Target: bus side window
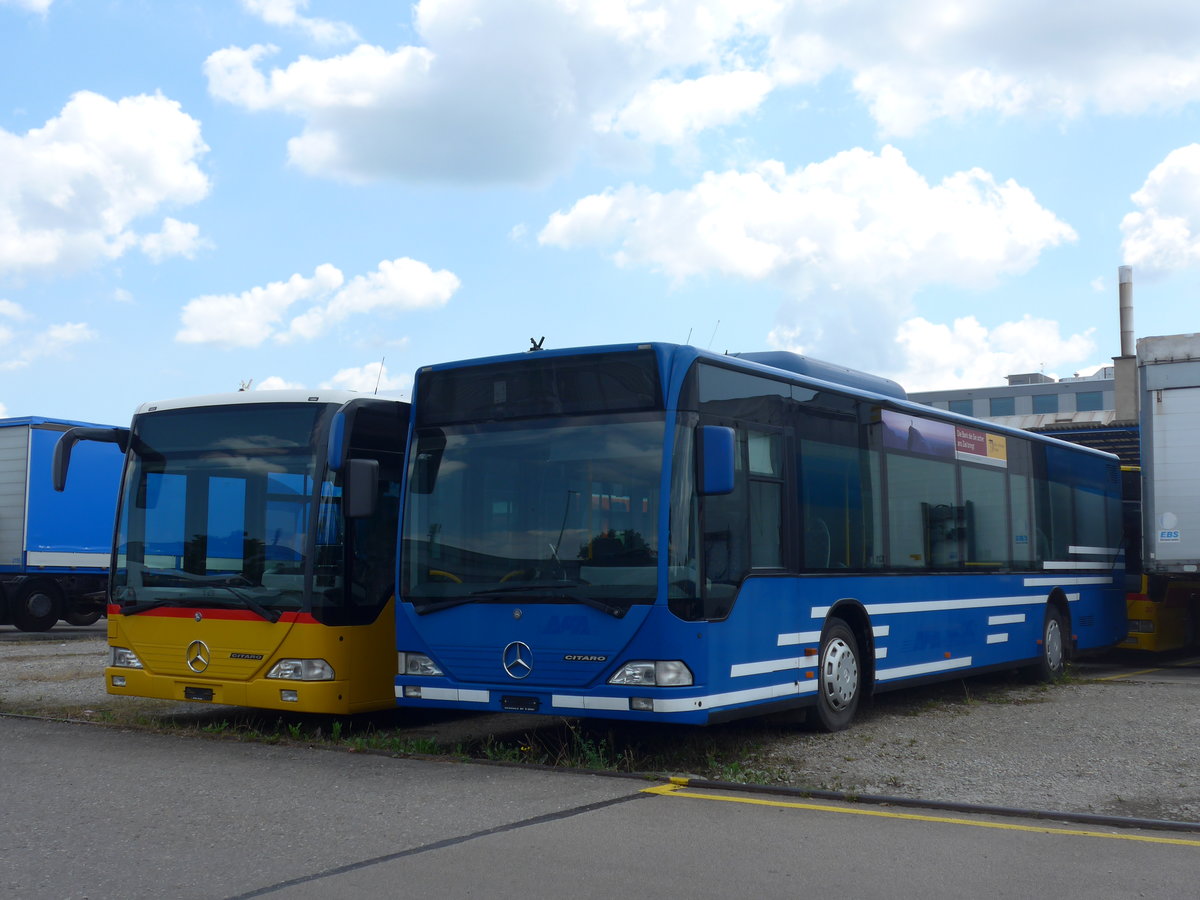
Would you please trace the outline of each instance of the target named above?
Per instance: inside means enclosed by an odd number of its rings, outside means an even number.
[[[749,568],[748,537],[749,509],[746,470],[746,439],[744,430],[738,429],[735,453],[734,490],[727,494],[702,497],[704,604],[704,618],[720,618],[728,614],[736,589]]]

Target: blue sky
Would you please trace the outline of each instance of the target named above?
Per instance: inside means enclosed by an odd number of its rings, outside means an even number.
[[[1093,370],[1119,352],[1116,268],[1134,265],[1137,334],[1200,332],[1200,7],[1168,0],[1044,4],[1044,0],[844,0],[442,0],[336,3],[319,0],[0,0],[0,412],[123,424],[141,401],[235,390],[241,385],[406,392],[419,365],[524,350],[533,336],[549,347],[660,340],[730,351],[789,349],[896,378],[911,390],[999,384],[1008,373],[1040,370],[1060,377]]]

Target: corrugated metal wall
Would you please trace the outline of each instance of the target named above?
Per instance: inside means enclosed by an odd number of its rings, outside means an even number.
[[[28,425],[0,426],[0,565],[7,566],[22,565],[23,553],[27,491],[27,477],[30,429]]]

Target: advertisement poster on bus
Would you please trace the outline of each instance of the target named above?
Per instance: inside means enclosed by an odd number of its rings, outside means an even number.
[[[884,448],[924,455],[1003,467],[1007,467],[1007,443],[1005,437],[976,428],[928,419],[885,409],[882,414]]]

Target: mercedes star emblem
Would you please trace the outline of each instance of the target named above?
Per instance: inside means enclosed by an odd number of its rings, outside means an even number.
[[[526,677],[532,672],[533,664],[533,657],[531,649],[526,643],[515,641],[508,644],[504,649],[502,655],[502,665],[507,674],[514,679],[522,679]]]
[[[199,639],[190,643],[187,648],[185,655],[185,660],[187,665],[190,670],[196,673],[203,673],[208,667],[211,657],[210,651],[206,644]]]

